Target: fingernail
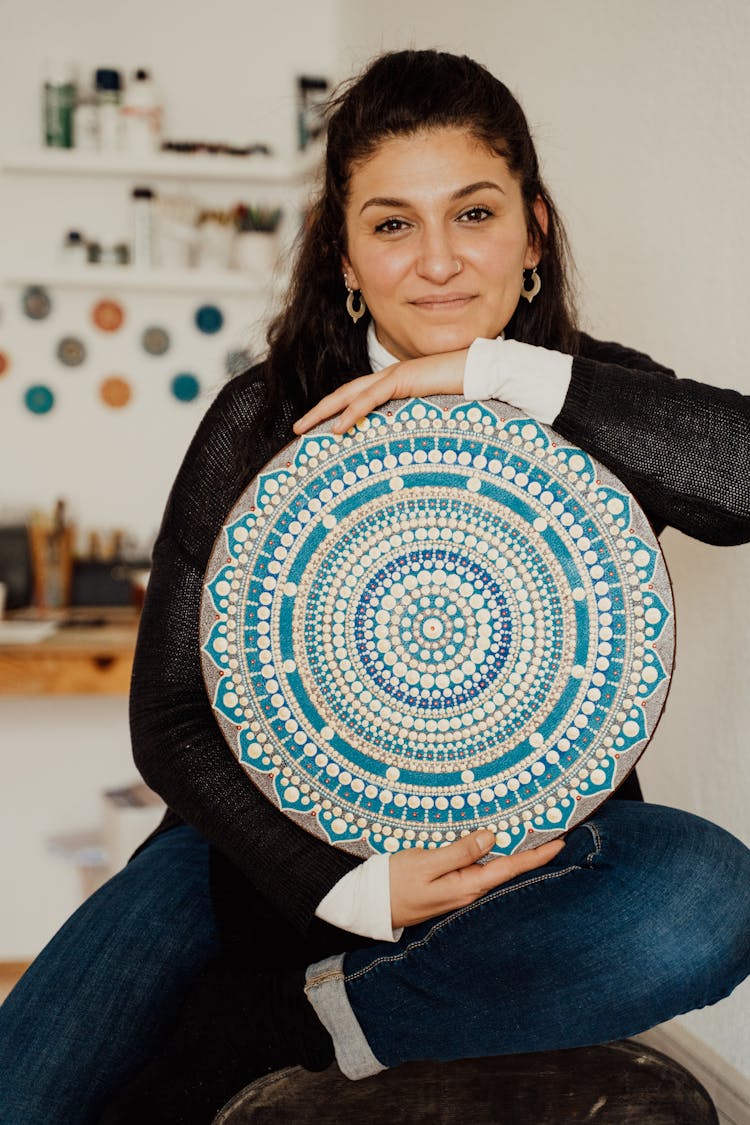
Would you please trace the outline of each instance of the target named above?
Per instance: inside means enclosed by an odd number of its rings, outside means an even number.
[[[482,849],[487,850],[494,844],[495,840],[494,834],[490,830],[486,829],[479,832],[478,840]]]

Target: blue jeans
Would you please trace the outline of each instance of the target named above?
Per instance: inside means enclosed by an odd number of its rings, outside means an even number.
[[[128,865],[81,906],[37,958],[0,1009],[0,1121],[5,1125],[80,1125],[96,1121],[96,1108],[108,1093],[146,1062],[177,1009],[182,995],[192,976],[217,954],[219,947],[209,892],[209,845],[193,829],[181,826],[157,838]]]
[[[634,1035],[685,1011],[711,1004],[726,996],[750,971],[750,850],[726,832],[701,818],[664,807],[614,799],[569,834],[565,847],[549,865],[521,876],[462,909],[407,929],[395,945],[382,944],[325,960],[307,968],[306,993],[333,1039],[339,1068],[350,1078],[360,1078],[408,1061],[424,1059],[446,1060],[590,1045]]]
[[[632,802],[610,801],[587,825],[574,830],[554,863],[504,885],[469,907],[409,929],[397,944],[377,943],[308,968],[308,997],[334,1040],[340,1068],[353,1079],[416,1058],[445,1059],[566,1047],[620,1038],[726,995],[750,970],[750,852],[726,832],[687,813]],[[208,845],[196,832],[183,826],[161,836],[75,913],[27,972],[0,1011],[0,1121],[5,1125],[92,1125],[103,1098],[146,1061],[167,1028],[192,977],[220,951],[209,891]]]

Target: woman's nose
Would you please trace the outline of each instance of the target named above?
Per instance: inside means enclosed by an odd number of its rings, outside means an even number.
[[[425,232],[422,239],[416,263],[416,271],[420,277],[438,284],[443,284],[462,271],[463,265],[460,259],[452,247],[450,240],[443,231],[437,232]]]

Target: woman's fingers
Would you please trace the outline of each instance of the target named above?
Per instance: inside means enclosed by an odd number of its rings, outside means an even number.
[[[394,398],[407,397],[396,392],[396,377],[393,369],[388,369],[388,375],[381,373],[381,378],[376,382],[365,388],[351,400],[332,427],[334,433],[344,433],[349,429],[360,419],[365,417],[372,411]]]
[[[346,383],[322,399],[296,422],[293,427],[295,433],[299,434],[303,433],[343,410],[353,398],[360,394],[363,388],[376,381],[382,376],[379,372],[358,377]]]
[[[293,425],[295,433],[301,434],[342,411],[332,428],[333,433],[344,433],[360,419],[390,400],[438,394],[457,395],[462,393],[463,377],[467,351],[463,350],[398,362],[375,373],[355,378],[325,397]]]
[[[480,830],[451,844],[432,851],[422,850],[397,853],[390,858],[391,911],[394,926],[411,925],[467,905],[489,891],[521,874],[549,863],[564,847],[564,840],[558,839],[514,855],[497,857],[483,864],[476,862],[488,853],[494,841],[493,834],[487,830]]]
[[[482,865],[476,865],[459,870],[454,873],[454,880],[457,886],[457,893],[464,896],[468,893],[474,898],[520,875],[549,863],[564,848],[564,840],[558,839],[512,855],[498,857]]]

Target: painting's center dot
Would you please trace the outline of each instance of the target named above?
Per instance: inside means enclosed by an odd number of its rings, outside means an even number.
[[[422,626],[425,637],[431,640],[439,638],[444,633],[444,627],[442,622],[437,618],[427,618]]]

